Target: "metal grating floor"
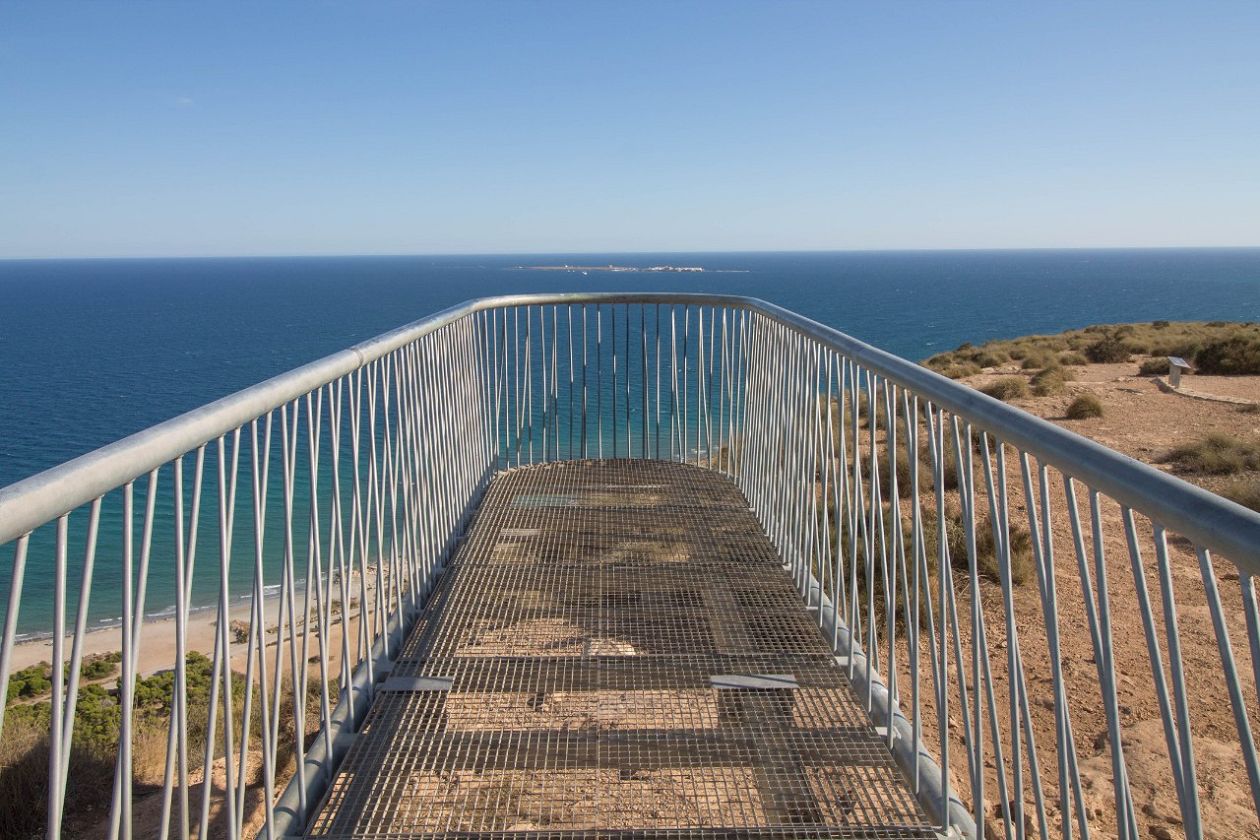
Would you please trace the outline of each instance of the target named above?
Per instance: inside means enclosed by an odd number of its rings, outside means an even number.
[[[686,465],[651,461],[587,461],[545,465],[507,472],[495,478],[464,540],[376,699],[306,836],[322,838],[736,838],[933,838],[937,837],[865,714],[738,488],[719,474]]]

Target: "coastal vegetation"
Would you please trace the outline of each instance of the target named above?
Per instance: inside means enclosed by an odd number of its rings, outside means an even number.
[[[1231,501],[1256,511],[1260,513],[1260,479],[1252,479],[1234,482],[1221,488],[1220,494]]]
[[[1018,377],[1005,377],[980,388],[981,392],[991,397],[1004,401],[1008,401],[1026,396],[1028,389],[1026,381]]]
[[[1059,365],[1056,360],[1056,364],[1044,368],[1031,377],[1030,384],[1035,396],[1049,396],[1062,393],[1066,388],[1066,383],[1073,378],[1070,370]]]
[[[1201,438],[1175,448],[1167,454],[1164,460],[1180,472],[1211,475],[1233,475],[1246,471],[1260,470],[1260,444],[1221,433],[1211,433]]]
[[[25,838],[42,836],[47,802],[51,670],[45,662],[12,675],[0,749],[0,837]],[[116,653],[90,658],[80,670],[85,680],[96,680],[78,688],[65,814],[67,837],[88,834],[108,815],[113,788],[121,718],[119,694],[122,679],[116,676],[121,655]],[[134,692],[133,775],[136,798],[160,794],[167,758],[167,743],[176,678],[173,669],[137,679]],[[188,718],[189,774],[195,790],[203,790],[207,714],[213,676],[213,661],[200,652],[189,652],[186,658]],[[291,774],[294,721],[292,703],[280,708],[280,763],[290,765],[280,774],[283,781]],[[239,738],[246,686],[243,674],[233,672],[233,717]],[[307,694],[307,736],[319,723],[319,697],[313,680]],[[250,726],[250,738],[258,741],[262,736],[255,684],[255,705]],[[222,765],[222,744],[215,743],[216,765]],[[337,688],[334,679],[329,691],[335,699]],[[194,797],[194,812],[201,806]]]
[[[11,674],[6,697],[6,704],[17,700],[30,700],[39,698],[50,694],[52,690],[52,671],[49,663],[40,663],[15,672]],[[85,682],[96,681],[116,675],[121,659],[121,653],[114,652],[85,658],[80,667],[80,679]],[[66,669],[68,675],[69,664]]]
[[[1075,398],[1066,409],[1065,415],[1067,419],[1076,420],[1103,417],[1104,409],[1100,400],[1094,394],[1085,393]]]
[[[934,355],[924,362],[926,366],[952,378],[962,378],[977,374],[983,369],[1011,365],[1026,370],[1065,365],[1126,363],[1134,356],[1149,357],[1179,356],[1190,361],[1201,375],[1260,375],[1260,324],[1215,321],[1207,322],[1176,322],[1158,320],[1144,323],[1094,325],[1053,335],[1038,335],[991,341],[978,346],[966,343],[955,350]],[[1157,375],[1161,360],[1166,373],[1166,360],[1156,358],[1142,375]]]

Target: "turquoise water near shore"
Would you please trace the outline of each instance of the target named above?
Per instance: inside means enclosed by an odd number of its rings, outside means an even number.
[[[519,256],[280,258],[43,261],[0,261],[0,487],[278,373],[468,298],[533,291],[671,290],[725,292],[764,298],[908,358],[917,359],[968,341],[1059,331],[1092,323],[1162,319],[1260,320],[1260,249],[541,255]],[[645,266],[665,263],[731,270],[727,273],[679,274],[515,271],[514,266],[568,263]],[[47,625],[51,609],[46,590],[47,557],[32,555],[32,568],[20,620],[25,633]],[[122,583],[110,550],[103,550],[92,620],[110,621]],[[0,549],[0,594],[7,593],[11,549]],[[172,603],[159,588],[149,595],[150,612],[162,612]],[[103,549],[119,538],[102,531]]]

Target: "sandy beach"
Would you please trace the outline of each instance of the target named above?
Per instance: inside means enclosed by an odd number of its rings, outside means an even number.
[[[173,668],[175,661],[177,625],[173,615],[148,617],[140,629],[140,654],[138,660],[138,674],[146,676]],[[209,608],[190,612],[187,623],[186,649],[211,655],[217,639],[218,609]],[[239,600],[230,610],[228,622],[234,670],[245,669],[249,645],[237,641],[237,629],[247,629],[250,619],[253,599]],[[19,642],[13,647],[12,672],[52,660],[53,639],[45,638]],[[121,628],[116,625],[88,631],[83,638],[83,659],[121,650]],[[340,600],[335,591],[332,600],[333,617],[329,629],[329,667],[333,674],[340,666],[343,625],[339,615]],[[264,626],[267,630],[267,647],[274,651],[279,635],[276,630],[281,612],[281,600],[278,593],[265,596],[263,603]],[[351,629],[351,645],[357,643],[359,575],[355,573],[349,583],[352,607],[347,616]],[[304,627],[301,612],[306,592],[300,588],[295,594],[295,603],[299,612],[295,624],[300,641]],[[369,570],[367,590],[370,603],[374,601],[376,587],[374,570]],[[74,637],[72,633],[66,635],[65,648],[66,661],[70,659]],[[313,633],[309,643],[308,657],[317,657],[317,639]],[[286,628],[285,646],[287,652],[289,635]]]

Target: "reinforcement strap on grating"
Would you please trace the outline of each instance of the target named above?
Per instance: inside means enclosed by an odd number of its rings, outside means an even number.
[[[460,550],[438,585],[308,830],[317,838],[802,838],[932,838],[936,836],[834,660],[827,645],[738,489],[720,474],[681,464],[650,461],[601,461],[545,465],[503,473],[493,482]]]

